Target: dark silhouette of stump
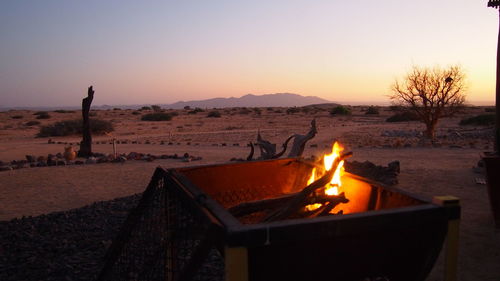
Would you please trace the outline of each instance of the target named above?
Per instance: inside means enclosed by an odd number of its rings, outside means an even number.
[[[90,108],[94,95],[93,86],[88,87],[88,96],[82,100],[82,106],[83,128],[82,133],[83,137],[78,154],[79,157],[88,157],[92,156],[92,151],[91,146],[92,142],[90,126],[89,115]]]

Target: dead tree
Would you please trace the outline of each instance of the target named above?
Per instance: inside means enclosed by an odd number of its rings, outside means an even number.
[[[292,137],[294,137],[294,141],[290,152],[288,156],[289,157],[298,157],[302,156],[305,146],[305,145],[310,139],[314,138],[317,132],[316,123],[315,119],[314,118],[311,122],[311,127],[309,131],[306,135],[302,135],[296,134]]]
[[[90,108],[94,95],[93,85],[88,88],[88,96],[82,100],[82,112],[83,122],[82,126],[83,130],[82,131],[83,138],[80,144],[80,149],[78,153],[78,157],[88,157],[92,156],[92,150],[91,146],[92,142],[90,126],[89,114]]]
[[[446,117],[450,117],[459,112],[463,109],[465,101],[465,91],[466,85],[465,78],[465,74],[461,67],[457,66],[453,66],[443,69],[436,67],[432,69],[414,66],[402,81],[396,80],[392,87],[393,94],[389,96],[395,105],[400,105],[416,113],[419,118],[426,126],[425,136],[430,139],[434,139],[437,124],[440,119]]]
[[[311,127],[309,132],[305,135],[294,134],[286,139],[282,146],[282,151],[276,154],[276,145],[262,138],[260,131],[258,131],[257,140],[255,144],[259,147],[261,154],[260,159],[266,160],[269,159],[276,159],[282,156],[286,151],[289,143],[291,139],[294,139],[293,145],[288,157],[298,157],[302,156],[306,143],[315,136],[317,132],[315,118],[311,122]],[[247,159],[249,161],[253,160],[254,148],[254,144],[250,142],[251,151]]]

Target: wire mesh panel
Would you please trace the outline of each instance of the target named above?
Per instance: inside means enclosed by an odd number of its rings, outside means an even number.
[[[105,258],[105,263],[98,280],[222,280],[224,268],[223,261],[212,240],[206,238],[210,229],[210,221],[198,211],[193,209],[192,202],[187,202],[186,194],[169,184],[166,177],[169,173],[158,167],[152,179],[138,205],[129,215],[120,233],[111,246]]]

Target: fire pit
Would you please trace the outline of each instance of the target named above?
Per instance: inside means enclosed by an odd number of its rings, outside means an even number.
[[[458,222],[460,207],[456,204],[434,204],[428,200],[401,190],[384,186],[346,172],[342,177],[343,191],[349,202],[339,204],[327,216],[290,218],[266,222],[258,212],[236,218],[230,211],[246,202],[262,202],[267,199],[274,199],[300,192],[308,183],[315,165],[295,158],[283,159],[169,169],[157,169],[137,208],[132,211],[121,232],[108,251],[99,280],[346,280],[358,281],[367,280],[424,280],[430,271],[442,247],[450,222]]]

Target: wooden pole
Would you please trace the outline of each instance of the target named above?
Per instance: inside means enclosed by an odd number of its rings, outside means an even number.
[[[232,248],[226,247],[225,250],[225,280],[230,281],[249,281],[248,260],[248,252],[247,248],[241,247]]]
[[[499,29],[497,43],[497,49],[496,76],[496,95],[495,104],[496,108],[495,113],[496,111],[495,126],[495,137],[494,150],[497,155],[499,154],[500,144],[500,8],[499,11]]]
[[[82,134],[83,136],[82,141],[80,144],[80,149],[78,153],[78,157],[88,157],[92,156],[92,150],[91,146],[92,142],[90,126],[89,115],[90,108],[94,95],[93,86],[88,87],[88,96],[82,100],[82,110],[83,126]]]
[[[459,242],[459,230],[460,218],[448,220],[448,229],[446,238],[445,255],[444,277],[444,281],[454,281],[458,280],[457,277],[458,260]],[[433,198],[433,203],[443,206],[459,206],[459,198],[452,196],[437,196]]]

